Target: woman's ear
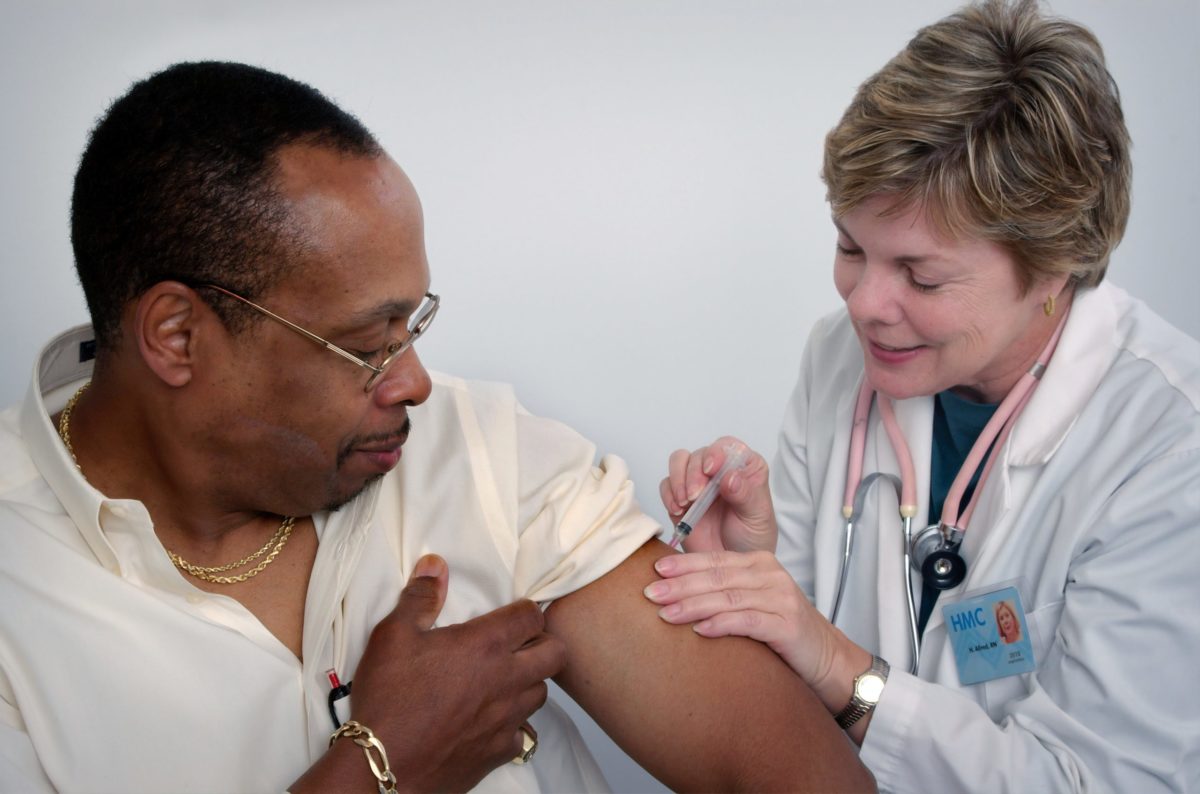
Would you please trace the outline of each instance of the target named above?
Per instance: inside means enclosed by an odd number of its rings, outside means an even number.
[[[165,383],[175,388],[191,382],[195,361],[195,346],[197,326],[203,311],[200,300],[195,291],[180,282],[164,281],[154,285],[139,297],[135,309],[133,331],[136,335],[139,353],[147,366]]]
[[[1043,280],[1037,288],[1044,299],[1053,296],[1055,301],[1061,304],[1068,296],[1073,285],[1069,272]]]

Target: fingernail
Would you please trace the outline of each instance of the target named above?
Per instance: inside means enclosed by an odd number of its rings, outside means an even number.
[[[674,556],[669,556],[658,559],[654,564],[655,570],[661,574],[665,575],[674,571],[676,564]]]
[[[702,467],[702,472],[707,475],[709,475],[713,472],[714,468],[712,460],[708,459],[703,462]]]
[[[418,560],[412,572],[412,578],[427,577],[436,577],[442,572],[444,563],[439,557],[431,555],[427,555]]]
[[[668,586],[666,582],[653,582],[644,589],[644,594],[647,598],[656,599],[666,595],[668,590]]]
[[[693,625],[693,630],[699,634],[706,634],[712,627],[711,621],[706,620]]]
[[[741,483],[741,477],[740,472],[736,471],[730,473],[727,477],[729,491],[736,491]]]
[[[681,604],[671,604],[659,610],[658,614],[660,618],[668,621],[678,616],[682,610]]]
[[[701,486],[693,489],[689,493],[687,501],[689,502],[694,502],[699,495],[702,489]]]

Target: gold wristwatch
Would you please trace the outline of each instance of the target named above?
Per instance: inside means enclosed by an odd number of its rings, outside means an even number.
[[[870,667],[854,679],[853,694],[847,706],[835,716],[836,723],[844,730],[849,728],[874,708],[879,701],[890,670],[889,664],[878,656],[873,656]]]

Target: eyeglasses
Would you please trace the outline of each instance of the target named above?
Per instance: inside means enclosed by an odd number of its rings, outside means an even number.
[[[214,290],[243,303],[255,310],[371,372],[364,388],[364,392],[369,392],[380,376],[428,330],[440,306],[440,296],[427,292],[422,302],[408,319],[407,326],[408,335],[405,339],[392,341],[366,358],[346,350],[239,295],[215,284],[200,284],[200,288]],[[368,359],[380,357],[377,364]]]

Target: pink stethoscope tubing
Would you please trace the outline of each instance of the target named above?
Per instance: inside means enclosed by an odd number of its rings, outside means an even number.
[[[830,620],[836,624],[847,579],[852,548],[855,521],[861,516],[867,493],[876,480],[885,479],[896,488],[904,540],[903,564],[910,627],[911,671],[915,674],[920,643],[911,574],[913,537],[912,521],[917,512],[915,469],[910,449],[896,419],[891,400],[882,395],[875,401],[876,391],[865,377],[857,395],[853,416],[846,484],[842,510],[845,521],[842,565]],[[1033,394],[1057,345],[1065,326],[1069,309],[1059,322],[1037,360],[1010,390],[976,440],[947,493],[939,522],[920,533],[939,532],[944,543],[956,547],[960,544],[999,451],[1004,445],[1017,419]],[[882,422],[898,462],[900,476],[879,472],[863,477],[867,425],[872,401],[877,403]],[[973,474],[986,456],[987,460],[970,501],[960,515],[960,503]],[[994,453],[988,456],[989,447]]]

